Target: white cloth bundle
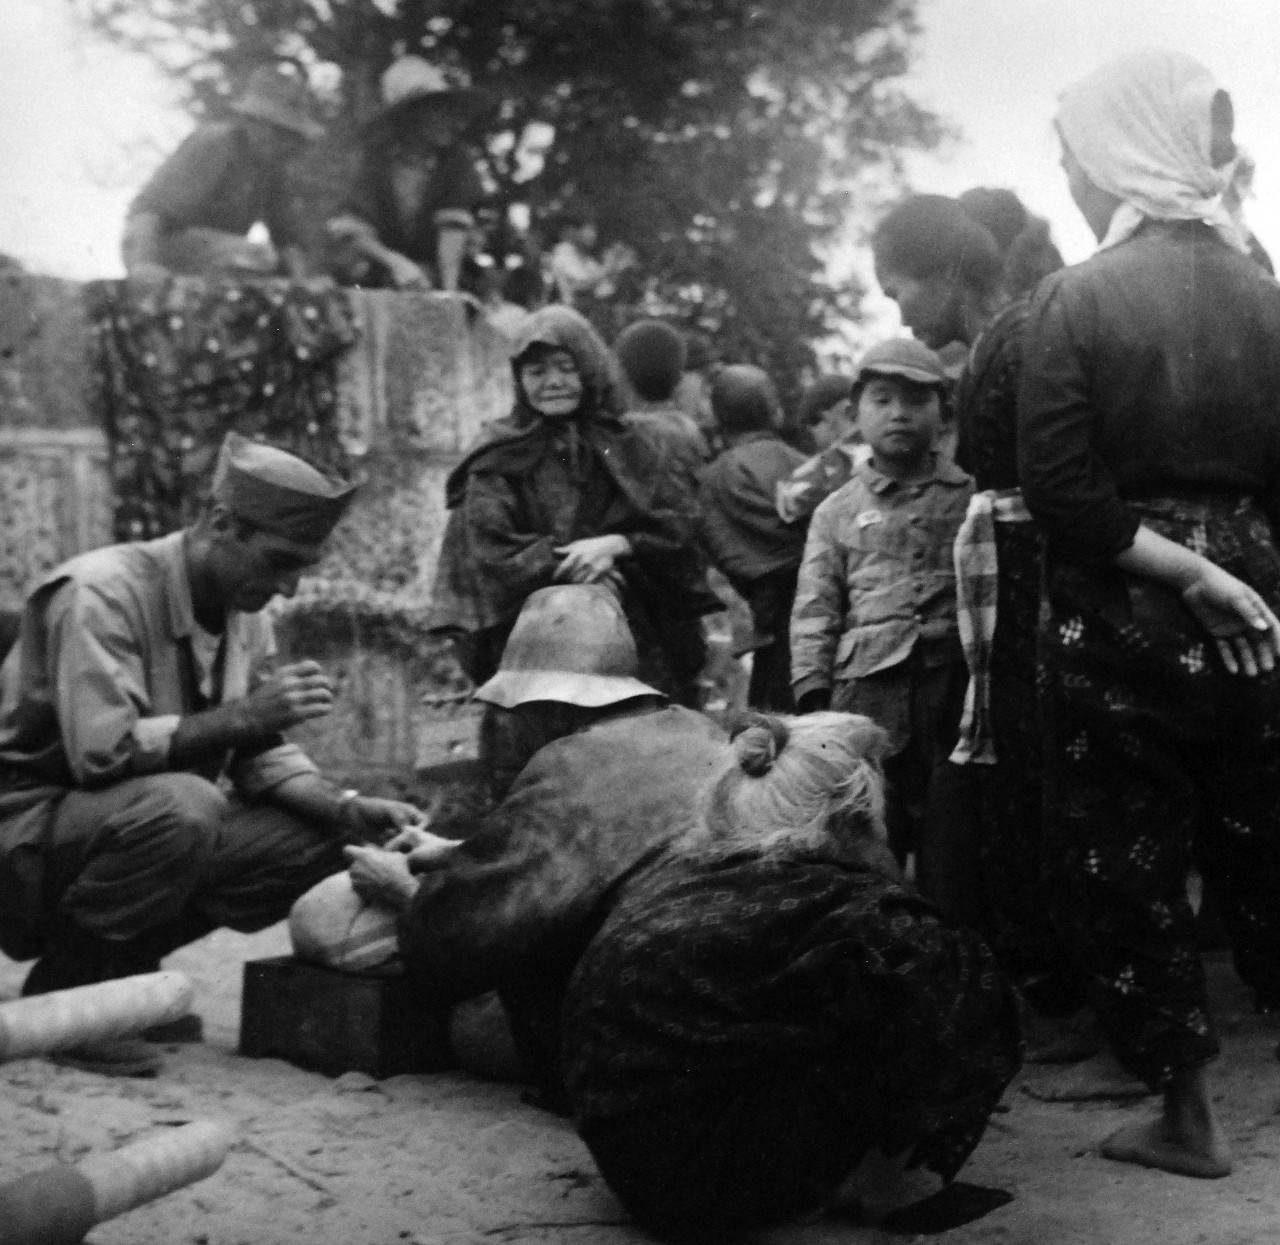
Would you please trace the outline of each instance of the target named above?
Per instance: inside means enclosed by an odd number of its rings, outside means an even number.
[[[353,972],[367,971],[384,966],[398,955],[397,916],[393,910],[367,903],[355,893],[348,872],[333,875],[313,887],[296,901],[289,915],[289,931],[295,954],[298,958],[327,967]]]

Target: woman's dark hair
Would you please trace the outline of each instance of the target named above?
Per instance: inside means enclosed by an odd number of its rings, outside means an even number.
[[[1011,246],[1025,228],[1030,218],[1030,214],[1015,193],[1005,188],[975,187],[960,194],[957,200],[966,215],[989,231],[995,240],[1001,254],[1007,254]]]
[[[990,231],[972,219],[955,199],[939,195],[916,195],[905,200],[890,211],[877,226],[872,238],[872,247],[877,267],[900,273],[917,280],[941,276],[957,281],[965,287],[982,294],[991,294],[999,287],[1003,266],[1000,250]]]
[[[1035,287],[1043,277],[1063,266],[1062,256],[1051,239],[1048,222],[1030,213],[1014,192],[1003,188],[976,187],[962,193],[957,200],[967,214],[991,233],[1003,257],[1002,289],[1011,300]]]
[[[904,201],[881,222],[872,241],[877,264],[917,279],[943,274],[959,280],[962,285],[986,296],[1000,290],[1011,299],[1035,287],[1043,277],[1063,266],[1062,256],[1051,239],[1047,222],[1031,214],[1012,191],[1002,188],[976,187],[953,199],[936,195],[920,195]]]
[[[1044,277],[1063,267],[1063,257],[1051,238],[1049,223],[1043,219],[1029,215],[1026,225],[1010,246],[1005,256],[1003,287],[1010,298],[1014,298],[1036,287]]]

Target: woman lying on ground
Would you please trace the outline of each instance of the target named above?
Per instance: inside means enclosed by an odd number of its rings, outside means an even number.
[[[493,812],[445,831],[466,837],[462,844],[446,843],[425,831],[404,833],[388,849],[351,848],[351,882],[365,899],[401,911],[398,949],[425,1005],[441,1008],[497,989],[525,1070],[541,1092],[543,1105],[564,1110],[559,1065],[559,1015],[564,986],[600,922],[617,887],[693,824],[701,792],[732,763],[733,754],[723,729],[705,715],[671,704],[637,678],[636,649],[615,595],[603,585],[565,585],[534,592],[519,616],[497,673],[476,694],[487,703],[485,751],[509,789]]]
[[[870,1167],[927,1168],[949,1182],[976,1146],[994,1106],[1019,1065],[1020,1039],[1015,998],[978,935],[942,926],[930,905],[904,883],[886,844],[880,765],[884,734],[864,716],[821,713],[752,726],[735,741],[739,763],[715,783],[699,826],[614,890],[611,911],[571,978],[562,1017],[564,1066],[575,1122],[611,1188],[641,1224],[665,1239],[714,1242],[839,1206],[863,1190]]]

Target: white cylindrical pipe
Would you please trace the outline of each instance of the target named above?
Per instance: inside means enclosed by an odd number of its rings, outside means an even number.
[[[59,1164],[0,1185],[0,1245],[77,1245],[92,1227],[210,1175],[223,1164],[233,1139],[228,1129],[208,1122],[197,1122],[153,1136],[106,1155],[90,1157],[76,1166]]]
[[[105,1221],[211,1175],[223,1164],[232,1143],[232,1135],[226,1127],[206,1122],[194,1122],[159,1134],[106,1155],[88,1157],[79,1164],[79,1169],[93,1187],[95,1210],[98,1222]]]
[[[28,997],[0,1004],[0,1062],[33,1056],[138,1033],[152,1026],[176,1020],[189,1013],[193,995],[191,983],[180,973],[158,972]]]

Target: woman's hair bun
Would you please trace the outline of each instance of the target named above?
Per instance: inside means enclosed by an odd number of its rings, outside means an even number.
[[[780,719],[763,715],[753,715],[742,723],[741,729],[734,735],[734,744],[739,766],[745,773],[753,777],[760,777],[768,773],[777,757],[787,745],[790,735],[787,725]]]

